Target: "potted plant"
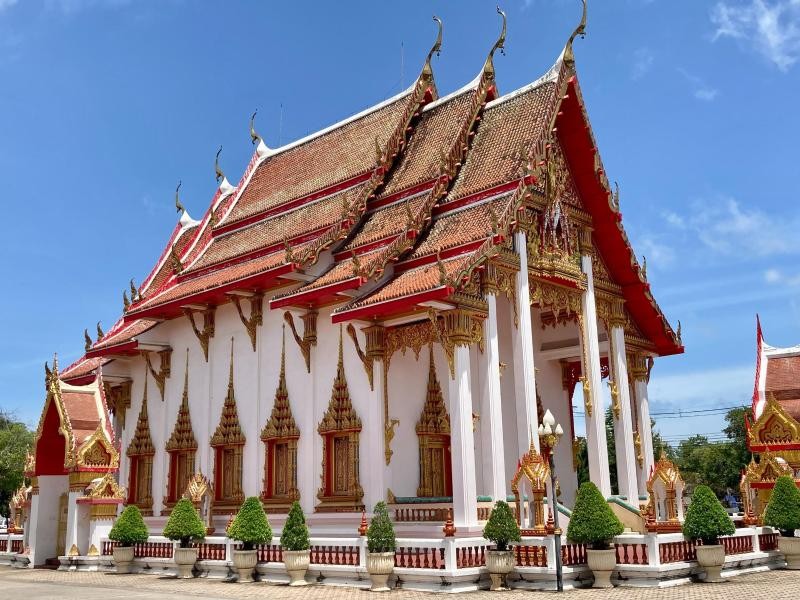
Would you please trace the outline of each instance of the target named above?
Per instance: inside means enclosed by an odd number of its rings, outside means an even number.
[[[202,540],[205,536],[205,527],[199,515],[190,500],[182,497],[175,505],[163,530],[163,535],[172,541],[179,540],[179,547],[175,549],[174,560],[179,572],[178,578],[191,578],[193,574],[193,568],[196,561],[198,552],[197,548],[191,547],[191,543],[196,540]]]
[[[699,485],[695,490],[688,508],[683,526],[684,536],[692,540],[700,540],[702,544],[696,546],[697,563],[705,569],[705,582],[722,582],[721,571],[725,556],[724,547],[719,544],[719,536],[735,534],[735,526],[714,493],[708,486]]]
[[[388,580],[393,571],[395,558],[396,539],[393,525],[389,517],[385,502],[381,501],[375,505],[374,513],[367,531],[367,569],[372,583],[371,590],[380,592],[389,591]]]
[[[779,550],[783,553],[787,563],[787,568],[794,570],[800,569],[800,538],[795,537],[795,530],[800,529],[800,492],[791,476],[780,476],[774,486],[768,505],[764,514],[764,524],[778,530],[780,534],[778,541]]]
[[[310,546],[309,531],[299,502],[294,501],[292,505],[282,532],[280,539],[285,567],[290,578],[290,586],[306,585],[305,576],[310,563]]]
[[[514,566],[513,552],[509,546],[510,542],[521,542],[519,527],[508,504],[503,501],[497,501],[491,512],[490,517],[483,531],[483,537],[494,543],[497,549],[488,550],[486,563],[491,579],[491,591],[508,589],[505,584],[507,575],[513,570]]]
[[[118,543],[113,549],[113,558],[118,575],[130,573],[131,564],[134,558],[134,544],[147,542],[149,533],[140,511],[136,505],[128,505],[114,524],[109,534],[109,539]]]
[[[253,582],[252,574],[257,562],[257,551],[254,545],[269,543],[272,539],[272,531],[265,512],[259,498],[254,496],[247,498],[240,508],[235,518],[229,527],[227,533],[228,537],[234,540],[242,542],[242,549],[233,549],[233,565],[239,574],[238,582]]]
[[[587,544],[587,563],[594,576],[593,588],[612,588],[611,575],[616,565],[616,549],[612,546],[613,538],[623,532],[624,527],[608,505],[607,501],[596,486],[589,481],[580,486],[570,520],[567,532],[568,539],[574,542]]]

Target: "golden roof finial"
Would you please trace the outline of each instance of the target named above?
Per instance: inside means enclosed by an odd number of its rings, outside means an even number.
[[[91,338],[88,333],[88,329],[84,329],[84,338],[85,344],[84,348],[87,353],[91,348],[92,344],[92,342]]]
[[[440,285],[445,285],[447,282],[447,274],[446,269],[442,261],[440,256],[440,252],[437,251],[436,255],[436,259],[437,265],[439,272]]]
[[[676,335],[678,344],[682,346],[682,327],[681,322],[679,319],[677,322],[677,330]]]
[[[175,201],[176,211],[180,213],[181,212],[185,212],[186,210],[180,200],[179,195],[179,191],[182,185],[182,180],[180,180],[175,190]]]
[[[133,277],[130,281],[130,290],[131,294],[130,298],[131,302],[135,302],[139,294],[135,284]]]
[[[352,255],[353,271],[355,276],[362,276],[362,266],[359,258],[354,249]]]
[[[507,22],[506,13],[497,6],[496,9],[497,13],[502,17],[502,26],[501,33],[490,51],[484,65],[484,72],[494,74],[493,57],[496,51],[500,50],[501,54],[505,55],[504,49],[507,27]]]
[[[127,310],[130,305],[130,301],[128,298],[127,292],[125,289],[123,292],[123,307],[124,311],[128,311]]]
[[[443,30],[443,25],[442,21],[439,17],[434,15],[433,20],[438,24],[438,32],[436,40],[434,44],[427,55],[423,71],[428,74],[432,73],[431,64],[431,60],[434,54],[439,55],[441,51]]]
[[[251,116],[250,121],[250,125],[249,127],[250,131],[251,143],[254,145],[261,141],[263,141],[260,135],[256,131],[254,127],[254,123],[257,112],[257,108]]]
[[[101,327],[101,321],[98,321],[96,326],[96,330],[97,338],[98,341],[103,338],[104,334],[104,333]]]
[[[586,33],[587,15],[587,0],[581,0],[583,5],[582,17],[580,22],[568,40],[564,53],[564,60],[570,67],[574,67],[575,62],[573,48],[573,43],[575,38],[580,35],[583,39]]]
[[[223,147],[221,144],[215,156],[215,179],[217,183],[218,183],[225,178],[224,172],[221,170],[219,162],[219,157],[222,151]]]
[[[55,378],[58,379],[59,375],[58,357],[56,352],[55,354],[54,352],[53,364],[52,373]]]

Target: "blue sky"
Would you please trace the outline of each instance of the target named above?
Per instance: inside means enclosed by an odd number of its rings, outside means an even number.
[[[443,52],[433,65],[441,94],[458,88],[476,75],[500,28],[493,1],[301,2],[138,0],[0,0],[0,168],[4,229],[0,244],[0,404],[35,425],[43,398],[42,364],[57,350],[63,366],[80,356],[84,329],[101,320],[109,328],[121,311],[121,294],[131,276],[140,283],[156,259],[175,222],[173,191],[180,178],[183,202],[196,217],[205,209],[215,189],[213,161],[217,147],[223,143],[222,168],[236,182],[252,153],[246,128],[251,111],[259,108],[258,129],[270,146],[291,141],[396,93],[416,75],[436,33],[430,16],[437,13],[445,23]],[[651,384],[655,412],[744,403],[752,392],[756,311],[761,314],[767,341],[775,346],[800,343],[800,272],[796,194],[800,39],[800,0],[590,0],[588,37],[576,43],[578,71],[591,120],[610,179],[620,181],[624,222],[638,254],[646,254],[653,291],[671,322],[682,321],[686,355],[657,360]],[[506,55],[496,59],[500,92],[508,92],[537,78],[555,59],[580,15],[578,0],[508,0],[502,4],[509,16]],[[659,420],[659,426],[669,437],[720,430],[720,418]]]

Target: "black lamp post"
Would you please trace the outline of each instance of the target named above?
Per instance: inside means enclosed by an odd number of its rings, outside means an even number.
[[[552,497],[549,501],[553,516],[556,561],[557,591],[563,593],[563,572],[561,542],[561,531],[559,527],[559,516],[557,504],[555,467],[554,462],[554,452],[560,438],[563,434],[563,429],[561,425],[556,423],[553,415],[548,408],[543,418],[543,422],[539,426],[538,430],[541,452],[547,457],[550,475]]]

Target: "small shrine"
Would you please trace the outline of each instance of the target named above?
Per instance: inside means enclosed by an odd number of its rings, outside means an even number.
[[[548,520],[545,516],[545,508],[546,486],[550,476],[550,468],[545,458],[536,451],[533,441],[531,441],[530,448],[520,459],[515,473],[511,481],[511,489],[514,499],[518,524],[524,535],[546,535],[552,532],[552,527],[548,527]]]
[[[644,518],[647,531],[661,533],[680,532],[683,520],[683,498],[685,483],[676,465],[667,458],[666,454],[662,453],[661,457],[655,464],[652,472],[647,482],[648,502],[642,513]]]

